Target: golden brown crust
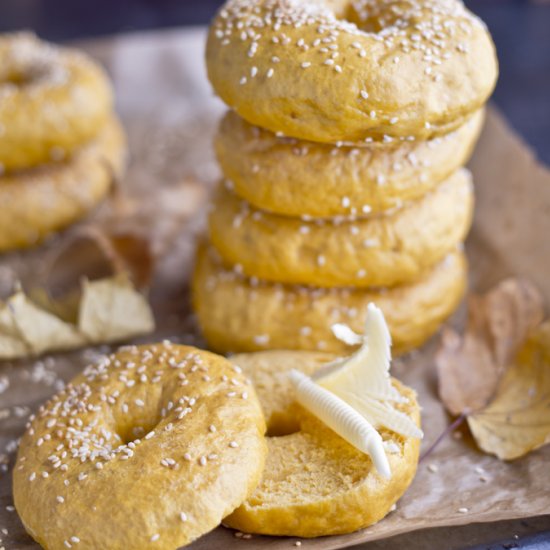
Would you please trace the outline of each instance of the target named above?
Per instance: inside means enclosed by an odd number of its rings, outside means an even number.
[[[467,162],[480,131],[484,117],[482,111],[477,112],[462,126],[450,134],[427,141],[402,142],[398,144],[378,144],[338,147],[276,136],[272,133],[249,124],[231,110],[222,119],[215,141],[217,157],[224,176],[229,179],[236,193],[258,208],[288,216],[328,217],[379,212],[400,206],[404,202],[419,198]]]
[[[128,346],[88,368],[66,388],[39,410],[22,439],[14,471],[14,503],[29,534],[48,550],[64,548],[77,538],[76,549],[136,550],[154,548],[172,550],[188,543],[212,529],[248,496],[257,484],[263,469],[266,451],[264,437],[265,423],[255,392],[241,372],[222,357],[190,347],[165,343],[138,347]]]
[[[355,286],[360,288],[375,287],[390,287],[415,281],[436,264],[465,237],[470,226],[473,208],[473,190],[469,171],[461,169],[425,196],[392,213],[348,221],[339,219],[306,221],[267,213],[254,208],[223,187],[218,189],[209,218],[209,232],[211,241],[227,264],[238,266],[246,276],[282,283],[329,287]]]
[[[483,23],[466,9],[459,0],[364,0],[298,1],[268,0],[229,0],[219,12],[211,27],[206,52],[208,75],[215,90],[226,103],[252,124],[293,137],[325,143],[343,141],[358,142],[366,138],[387,139],[427,138],[449,132],[485,103],[495,85],[497,74],[497,64],[493,42]]]
[[[51,234],[62,229],[86,216],[107,194],[113,181],[122,175],[126,162],[126,142],[123,130],[116,118],[112,117],[95,139],[75,152],[70,159],[6,175],[0,177],[0,203],[2,207],[2,214],[0,218],[0,251],[33,246]]]
[[[321,350],[337,353],[348,353],[348,347],[333,336],[330,326],[338,322],[346,323],[357,332],[361,333],[368,303],[373,302],[382,309],[390,329],[395,353],[401,353],[420,345],[435,332],[443,321],[455,310],[463,295],[466,284],[466,260],[463,253],[454,251],[432,270],[415,283],[390,289],[370,290],[345,288],[319,289],[283,285],[249,280],[224,267],[216,253],[210,248],[203,247],[198,253],[193,282],[193,304],[203,333],[212,349],[222,352],[256,351],[264,349],[288,349]]]
[[[70,155],[75,150],[94,138],[106,123],[112,109],[112,93],[108,79],[103,70],[85,54],[71,49],[57,47],[42,41],[29,34],[8,34],[0,39],[0,168],[4,171],[9,171],[28,168]]]
[[[292,367],[311,375],[324,362],[331,360],[333,356],[307,352],[269,351],[235,356],[230,359],[243,368],[257,389],[261,404],[268,419],[268,428],[272,434],[278,428],[279,437],[268,437],[268,457],[262,480],[254,492],[224,523],[242,531],[264,534],[309,537],[348,533],[368,526],[383,518],[408,487],[414,476],[418,460],[419,440],[400,436],[387,430],[381,429],[382,438],[396,451],[387,453],[392,472],[392,478],[386,481],[376,473],[369,457],[359,452],[322,423],[293,402],[293,389],[286,374]],[[419,423],[420,412],[414,391],[394,380],[394,384],[408,400],[400,409]],[[292,425],[288,424],[281,431],[280,418],[292,418]]]

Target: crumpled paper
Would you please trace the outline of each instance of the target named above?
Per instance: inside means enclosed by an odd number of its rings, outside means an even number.
[[[205,76],[203,53],[205,33],[202,29],[125,36],[88,45],[88,49],[101,59],[114,77],[119,110],[129,134],[132,160],[128,175],[119,192],[156,202],[159,188],[167,189],[188,177],[204,182],[208,189],[219,176],[209,142],[223,107],[212,95]],[[466,431],[461,431],[444,440],[420,467],[411,487],[397,505],[397,509],[375,526],[349,535],[302,541],[302,548],[334,549],[430,527],[458,525],[548,514],[550,510],[550,447],[546,446],[517,461],[503,462],[478,450]],[[477,205],[474,227],[467,245],[473,291],[484,291],[507,275],[523,276],[533,281],[550,304],[550,280],[547,261],[550,256],[550,176],[494,109],[489,109],[486,127],[471,166],[476,183]],[[83,351],[46,357],[42,360],[0,365],[0,375],[9,378],[9,388],[0,395],[0,503],[0,526],[9,530],[3,541],[7,548],[33,549],[38,547],[25,533],[15,512],[5,512],[5,506],[12,504],[9,469],[3,462],[11,462],[15,445],[12,441],[21,435],[27,415],[90,360],[106,350],[91,348]],[[189,307],[187,287],[195,236],[202,226],[205,212],[203,200],[190,193],[188,199],[196,215],[179,223],[179,235],[166,250],[151,290],[151,300],[160,323],[149,340],[174,337],[176,341],[199,344]],[[394,362],[393,374],[417,390],[423,409],[424,451],[451,422],[438,398],[434,355],[437,345],[437,337],[421,350]],[[252,540],[236,538],[231,530],[220,528],[192,544],[193,549],[289,549],[296,539],[253,536]],[[33,280],[44,250],[0,258],[0,295],[17,278]],[[462,320],[459,312],[452,324]]]

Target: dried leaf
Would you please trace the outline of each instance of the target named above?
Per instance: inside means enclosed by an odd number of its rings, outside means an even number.
[[[134,285],[138,288],[145,288],[149,286],[154,268],[154,264],[149,242],[145,237],[128,231],[108,230],[92,225],[81,228],[75,232],[67,244],[52,257],[47,263],[42,283],[43,290],[48,294],[54,297],[66,295],[76,288],[80,289],[80,282],[83,276],[91,280],[105,278],[114,274],[123,273],[128,274]]]
[[[150,332],[154,329],[154,322],[152,313],[145,297],[134,288],[128,278],[122,274],[113,277],[91,282],[84,280],[82,295],[78,305],[77,323],[70,323],[32,301],[23,291],[19,290],[4,303],[0,303],[0,359],[12,359],[40,354],[48,351],[73,349],[84,345],[118,341]],[[60,309],[67,309],[60,303]]]
[[[122,274],[114,277],[91,282],[85,281],[83,287],[83,292],[79,315],[79,330],[90,342],[111,342],[154,331],[154,319],[148,303],[144,296],[136,291],[127,277]]]
[[[512,360],[530,332],[540,323],[543,317],[543,302],[539,292],[527,281],[507,278],[484,296],[471,296],[468,305],[468,322],[464,336],[450,329],[443,333],[441,348],[436,357],[439,380],[439,394],[449,412],[456,415],[478,410],[486,406],[494,395],[500,380]]]
[[[473,436],[481,449],[504,460],[518,458],[550,441],[550,322],[540,326],[543,316],[543,303],[539,292],[527,281],[507,279],[483,296],[472,296],[468,305],[468,321],[464,337],[453,331],[448,331],[443,335],[442,346],[436,357],[439,379],[439,395],[450,413],[465,415]]]
[[[511,460],[522,456],[550,442],[550,322],[546,322],[537,329],[518,354],[515,362],[506,372],[498,387],[495,397],[486,408],[469,416],[467,420],[472,433],[481,449],[504,460]]]

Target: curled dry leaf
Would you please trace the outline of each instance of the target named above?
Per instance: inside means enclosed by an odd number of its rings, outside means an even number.
[[[462,336],[452,329],[448,329],[443,333],[441,348],[436,356],[439,384],[439,394],[449,412],[456,415],[477,410],[485,406],[495,394],[499,381],[528,335],[543,319],[543,300],[538,290],[526,280],[508,279],[503,281],[483,296],[472,295],[468,302],[468,320],[465,332]]]
[[[108,234],[96,228],[86,228],[76,232],[71,241],[50,259],[42,276],[42,286],[33,289],[27,294],[20,288],[4,303],[0,302],[0,359],[11,359],[41,354],[49,351],[71,349],[87,345],[119,341],[151,332],[154,328],[154,319],[146,297],[135,288],[147,286],[151,276],[153,263],[147,242],[136,236],[124,234]]]
[[[471,431],[482,450],[495,455],[504,460],[511,460],[522,456],[550,442],[550,322],[546,322],[537,329],[520,351],[514,363],[506,372],[498,387],[497,392],[490,404],[480,411],[470,415],[467,420]]]
[[[444,333],[441,347],[436,357],[439,380],[439,394],[448,411],[456,415],[466,415],[469,426],[480,448],[503,459],[514,459],[550,441],[550,324],[540,325],[543,318],[543,302],[538,290],[525,280],[507,279],[483,296],[471,296],[468,305],[468,321],[464,336],[450,330]]]

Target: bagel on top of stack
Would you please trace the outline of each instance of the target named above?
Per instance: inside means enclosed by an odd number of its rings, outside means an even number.
[[[105,197],[113,180],[121,175],[125,167],[126,147],[124,132],[113,110],[111,85],[104,71],[85,54],[72,49],[59,47],[41,41],[32,34],[18,33],[0,36],[0,203],[3,207],[0,223],[0,252],[31,246],[82,218]]]
[[[385,313],[398,353],[422,344],[458,305],[466,285],[466,268],[461,246],[471,224],[473,204],[472,179],[464,167],[477,140],[483,119],[483,107],[494,87],[498,70],[493,42],[483,23],[457,0],[229,0],[219,11],[210,29],[206,55],[208,74],[215,91],[232,109],[222,121],[214,145],[224,176],[209,216],[210,243],[201,248],[194,279],[194,304],[205,338],[218,351],[247,351],[278,348],[341,352],[342,346],[331,332],[331,324],[342,321],[356,328],[369,301],[376,301]]]

